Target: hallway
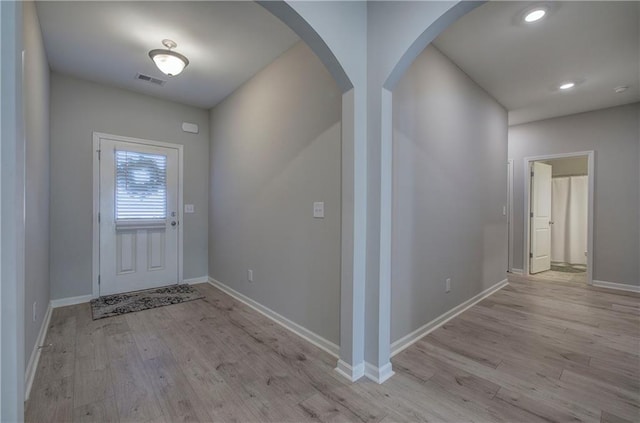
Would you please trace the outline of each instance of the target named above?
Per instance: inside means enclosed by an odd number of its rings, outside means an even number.
[[[31,422],[58,421],[387,421],[637,421],[640,417],[640,363],[638,347],[640,340],[640,297],[563,282],[535,281],[511,275],[509,285],[457,317],[393,358],[395,376],[381,386],[366,380],[350,385],[334,372],[335,359],[209,285],[197,285],[207,299],[93,321],[87,304],[55,309],[44,348],[25,417]]]

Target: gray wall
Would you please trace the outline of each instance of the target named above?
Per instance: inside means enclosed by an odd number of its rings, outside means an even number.
[[[507,115],[506,110],[434,47],[429,46],[419,55],[393,92],[393,194],[391,341],[395,341],[484,290],[506,278],[507,260],[507,221],[501,210],[506,205],[507,161]],[[445,293],[445,278],[451,278],[451,293]]]
[[[211,161],[209,239],[209,272],[210,276],[334,343],[339,344],[340,276],[341,94],[332,78],[319,60],[304,43],[300,42],[255,76],[211,111]],[[325,219],[314,219],[312,212],[313,201],[325,201]],[[247,280],[247,269],[254,271],[254,283]]]
[[[52,299],[92,294],[92,135],[93,131],[167,142],[184,145],[184,203],[195,204],[195,213],[183,215],[184,233],[184,279],[207,276],[207,236],[209,149],[209,120],[208,111],[53,73],[51,80],[51,191],[56,194],[51,197],[51,271]],[[180,127],[183,121],[198,123],[200,134],[184,133]]]
[[[524,157],[591,150],[595,151],[594,258],[593,268],[595,280],[635,285],[640,284],[639,254],[639,188],[640,180],[638,176],[640,136],[638,122],[640,110],[640,102],[635,104],[540,121],[509,127],[509,157],[514,159],[514,267],[523,269],[523,252],[524,226],[523,213],[524,203],[523,194],[524,190],[523,169]]]
[[[49,267],[49,201],[50,195],[49,178],[50,174],[49,159],[50,155],[49,142],[49,91],[50,73],[34,2],[24,2],[24,16],[23,38],[25,55],[24,82],[24,97],[26,138],[25,161],[26,168],[25,175],[26,186],[25,191],[25,261],[25,367],[34,348],[50,300]],[[36,314],[35,321],[33,317],[34,302]]]

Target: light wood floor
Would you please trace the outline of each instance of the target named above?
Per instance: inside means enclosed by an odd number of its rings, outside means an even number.
[[[534,275],[530,275],[529,278],[536,280],[558,281],[571,282],[585,284],[587,283],[587,272],[579,273],[572,273],[556,271],[552,270],[548,270]]]
[[[26,405],[26,420],[32,422],[75,421],[126,422],[249,421],[384,422],[402,421],[603,422],[640,421],[640,328],[640,297],[561,282],[534,281],[513,276],[511,284],[424,338],[392,359],[396,375],[381,386],[366,380],[351,385],[334,372],[335,359],[207,284],[198,286],[207,299],[92,322],[88,304],[55,309],[46,342],[54,345],[43,349],[30,399]]]

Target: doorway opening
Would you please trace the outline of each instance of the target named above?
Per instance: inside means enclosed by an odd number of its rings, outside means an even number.
[[[592,284],[593,242],[593,221],[594,153],[590,151],[546,156],[528,157],[524,159],[525,179],[525,219],[527,223],[525,231],[524,260],[524,274],[539,279]]]

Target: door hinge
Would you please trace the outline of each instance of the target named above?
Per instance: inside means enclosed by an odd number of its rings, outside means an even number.
[[[533,253],[530,252],[529,257],[532,258],[533,258]]]
[[[98,215],[97,218],[99,224],[101,221],[101,216],[100,212],[98,212]]]
[[[102,284],[101,283],[101,277],[102,276],[98,275],[98,285]]]
[[[101,160],[101,150],[97,150],[98,158],[98,160]]]
[[[534,216],[533,212],[530,212],[530,218],[533,218]]]
[[[532,170],[531,172],[531,177],[533,178],[534,177],[534,173]]]

